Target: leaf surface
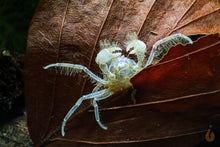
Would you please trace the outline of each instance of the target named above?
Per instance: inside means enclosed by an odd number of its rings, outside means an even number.
[[[55,62],[62,62],[80,64],[88,67],[93,72],[101,77],[101,72],[94,61],[94,59],[99,50],[98,44],[99,40],[107,39],[113,42],[118,42],[119,46],[124,46],[128,32],[137,32],[139,39],[145,42],[149,52],[152,45],[158,40],[171,34],[182,33],[186,35],[214,33],[220,32],[219,23],[219,2],[215,0],[188,1],[172,0],[168,2],[164,0],[160,1],[135,1],[131,0],[117,1],[110,0],[106,1],[99,0],[93,1],[82,1],[78,0],[74,1],[66,0],[52,1],[40,0],[39,4],[30,26],[28,38],[25,71],[25,90],[28,120],[28,125],[31,137],[36,146],[46,145],[51,146],[58,146],[62,145],[69,146],[75,145],[108,144],[128,145],[125,143],[145,143],[154,140],[200,133],[205,130],[210,121],[219,119],[219,100],[215,99],[220,96],[218,91],[219,71],[219,43],[218,45],[219,37],[215,36],[210,36],[206,38],[202,38],[206,43],[199,41],[192,46],[187,46],[183,47],[178,45],[175,48],[179,49],[181,53],[176,53],[174,49],[170,50],[162,62],[155,66],[146,69],[131,80],[137,89],[142,89],[141,82],[133,82],[140,80],[140,75],[146,72],[149,78],[146,82],[152,83],[144,87],[146,91],[139,90],[136,96],[138,105],[131,105],[130,94],[129,90],[100,102],[101,114],[101,119],[103,123],[107,125],[109,129],[105,131],[100,128],[95,121],[93,112],[90,109],[90,102],[84,102],[79,111],[73,115],[67,123],[65,137],[61,137],[60,130],[62,121],[67,112],[82,95],[91,93],[93,86],[89,81],[86,81],[83,74],[77,74],[70,77],[62,75],[56,74],[55,70],[44,70],[42,67]],[[181,81],[174,82],[169,85],[167,81],[171,81],[180,76],[184,69],[188,72],[186,83],[181,86]],[[184,55],[189,53],[187,48],[193,48],[195,52],[189,55],[190,60]],[[170,90],[177,85],[179,92]],[[168,61],[179,57],[183,58],[168,63]],[[202,73],[196,76],[197,70]],[[193,87],[195,81],[197,86]],[[180,90],[183,86],[185,90]],[[189,121],[194,117],[194,121]],[[171,86],[166,88],[162,86]],[[206,109],[210,111],[201,111]]]

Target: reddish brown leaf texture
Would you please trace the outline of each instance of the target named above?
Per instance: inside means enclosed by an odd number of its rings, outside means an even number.
[[[219,60],[220,53],[218,32],[220,32],[219,1],[215,0],[175,0],[165,1],[145,0],[141,1],[133,0],[62,0],[55,1],[49,0],[40,0],[39,4],[30,26],[28,38],[25,68],[25,90],[28,120],[28,125],[31,137],[36,146],[66,146],[100,144],[104,145],[113,144],[120,146],[125,146],[144,143],[154,140],[158,141],[165,138],[177,138],[183,136],[204,133],[210,123],[214,126],[219,123],[219,101],[220,77]],[[130,80],[137,90],[136,98],[138,103],[132,106],[129,90],[100,102],[101,120],[109,128],[106,132],[98,126],[94,118],[94,114],[89,109],[91,103],[85,102],[78,112],[73,115],[66,126],[66,136],[61,138],[60,129],[62,121],[67,112],[82,95],[90,93],[95,86],[86,81],[83,74],[77,74],[70,77],[58,74],[53,70],[44,70],[42,67],[55,62],[64,62],[84,65],[97,75],[102,76],[100,70],[93,60],[100,49],[98,44],[100,40],[107,39],[112,42],[117,42],[123,48],[128,32],[137,32],[139,39],[145,42],[149,53],[152,46],[156,41],[171,34],[181,33],[185,35],[202,34],[215,34],[203,38],[191,45],[184,46],[178,45],[172,48],[159,64],[147,68]],[[197,139],[190,144],[195,144]]]

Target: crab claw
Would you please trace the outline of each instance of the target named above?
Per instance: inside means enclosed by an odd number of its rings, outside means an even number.
[[[126,49],[127,53],[130,49],[134,49],[130,51],[129,54],[133,54],[137,56],[138,60],[138,64],[141,65],[142,65],[143,62],[145,58],[146,48],[146,46],[144,42],[139,40],[138,39],[136,33],[131,33],[133,34],[130,34],[127,36],[128,40],[126,44],[127,45]]]
[[[112,72],[111,73],[108,67],[108,64],[111,63],[112,59],[119,57],[120,57],[122,53],[121,54],[122,49],[115,44],[112,45],[108,42],[110,41],[105,40],[104,41],[100,41],[100,46],[101,50],[97,55],[96,59],[95,60],[96,62],[99,66],[102,71],[112,77],[116,77],[115,76]]]
[[[106,64],[112,60],[113,59],[122,55],[121,54],[122,49],[115,44],[112,45],[108,42],[110,41],[104,40],[104,41],[100,41],[100,46],[101,50],[97,55],[96,59],[96,63],[100,65],[102,64]]]

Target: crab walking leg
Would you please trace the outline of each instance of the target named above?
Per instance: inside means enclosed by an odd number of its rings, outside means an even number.
[[[78,70],[82,70],[86,73],[92,78],[100,83],[105,84],[106,82],[106,81],[100,78],[90,71],[87,67],[80,65],[76,64],[64,63],[53,63],[55,64],[50,64],[42,68],[47,69],[53,67],[59,67],[70,68]]]
[[[96,101],[97,101],[108,98],[110,96],[114,93],[113,92],[109,92],[107,93],[102,95],[102,96],[94,98],[93,101],[94,111],[96,120],[99,125],[102,129],[107,130],[107,127],[102,124],[100,120],[99,114],[98,105]]]
[[[103,85],[104,84],[98,83],[93,90],[92,93],[97,92]]]
[[[173,45],[175,45],[179,43],[183,43],[181,42],[184,41],[188,43],[193,44],[193,41],[188,37],[182,34],[175,34],[170,36],[169,36],[156,42],[153,46],[149,57],[147,61],[147,62],[144,67],[145,67],[149,66],[152,62],[154,58],[155,53],[158,52],[157,50],[160,44],[161,45],[165,43],[168,43],[166,44],[171,43]],[[162,52],[161,50],[160,54]]]
[[[63,121],[61,131],[63,137],[65,134],[65,133],[64,129],[67,121],[70,117],[81,104],[83,100],[90,99],[95,98],[93,97],[98,97],[102,95],[108,91],[109,90],[106,89],[93,93],[88,94],[83,96],[79,99],[78,100],[75,104],[69,111],[65,117]]]

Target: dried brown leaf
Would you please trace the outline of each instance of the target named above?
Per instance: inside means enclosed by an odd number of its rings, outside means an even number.
[[[81,95],[90,93],[93,87],[90,83],[85,81],[82,74],[78,74],[72,77],[69,77],[57,74],[52,70],[47,71],[41,67],[56,62],[62,62],[80,64],[88,67],[96,74],[100,75],[100,70],[94,61],[94,57],[99,50],[98,43],[100,39],[107,39],[116,42],[122,46],[126,40],[126,35],[130,32],[137,32],[140,39],[146,43],[149,52],[152,45],[158,40],[168,35],[179,32],[186,35],[214,33],[220,32],[219,27],[219,9],[220,3],[216,0],[185,1],[177,0],[172,0],[168,2],[164,0],[160,1],[141,1],[127,0],[119,1],[109,0],[85,1],[77,0],[73,1],[67,0],[54,1],[50,0],[40,0],[39,4],[29,29],[25,71],[25,90],[28,120],[28,125],[31,137],[36,146],[46,145],[51,146],[63,146],[98,144],[113,144],[125,145],[129,143],[147,142],[164,138],[170,138],[188,134],[194,134],[199,132],[203,132],[207,125],[207,121],[199,119],[206,116],[208,120],[216,120],[215,117],[219,119],[216,106],[205,105],[190,109],[185,113],[181,112],[171,112],[180,105],[177,101],[171,102],[167,105],[174,103],[176,107],[167,112],[163,107],[167,108],[166,104],[160,103],[151,105],[124,107],[130,103],[129,92],[124,92],[124,95],[117,95],[111,100],[104,100],[101,104],[102,108],[113,108],[101,111],[101,120],[109,127],[109,131],[104,131],[97,125],[92,112],[87,110],[90,106],[89,102],[85,103],[78,112],[73,115],[66,127],[67,131],[65,138],[60,138],[60,129],[63,118],[67,112]],[[215,103],[218,93],[211,93],[208,95],[203,95],[189,99],[183,99],[180,103],[197,103],[197,99],[209,99],[211,104]],[[144,103],[144,96],[140,93],[136,93],[140,104]],[[210,109],[210,111],[201,112],[202,108]],[[197,116],[192,124],[189,120],[193,118]],[[153,90],[161,92],[156,86]],[[152,31],[158,32],[156,36]],[[176,126],[182,126],[182,128],[176,128]],[[178,97],[185,96],[180,94]]]

